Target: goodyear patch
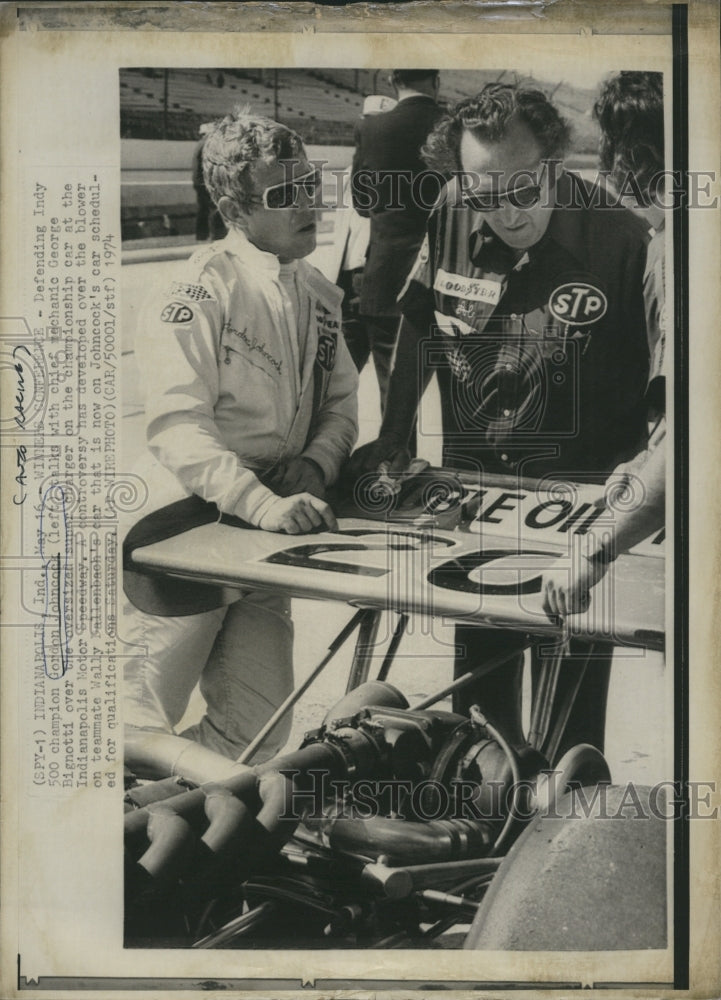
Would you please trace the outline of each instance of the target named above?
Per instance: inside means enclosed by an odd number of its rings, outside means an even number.
[[[467,276],[448,272],[439,268],[434,281],[433,289],[445,295],[478,302],[483,302],[494,306],[499,302],[503,286],[501,282],[489,279],[471,278]]]
[[[548,304],[549,311],[559,322],[580,326],[591,324],[601,319],[607,311],[607,299],[603,292],[595,286],[583,281],[567,283],[555,289],[551,294]]]
[[[172,324],[183,324],[191,321],[194,315],[192,309],[186,304],[174,301],[166,305],[163,309],[160,315],[161,321]]]
[[[176,281],[171,284],[169,294],[173,296],[180,296],[188,299],[192,301],[200,301],[212,299],[213,297],[203,285]]]

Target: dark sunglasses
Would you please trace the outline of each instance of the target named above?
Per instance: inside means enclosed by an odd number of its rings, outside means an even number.
[[[270,186],[264,190],[261,197],[250,199],[255,202],[260,203],[267,209],[284,209],[298,207],[300,192],[304,192],[308,199],[314,202],[322,182],[321,171],[314,169],[308,173],[286,182]]]
[[[461,194],[461,200],[464,205],[478,212],[489,212],[497,210],[508,204],[517,209],[528,209],[537,204],[541,196],[541,186],[537,184],[531,184],[500,192],[491,191],[485,192],[479,192],[463,190]]]

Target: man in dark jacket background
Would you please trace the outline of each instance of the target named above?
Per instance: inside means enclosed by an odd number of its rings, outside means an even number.
[[[361,293],[359,311],[366,319],[362,336],[347,343],[359,372],[372,354],[379,385],[382,412],[385,407],[392,358],[398,330],[400,311],[396,301],[421,245],[428,216],[442,185],[429,172],[420,155],[421,147],[442,113],[437,103],[440,77],[437,70],[407,69],[392,71],[391,80],[399,102],[392,111],[364,118],[357,127],[352,176],[353,203],[357,213],[371,219],[370,240]]]

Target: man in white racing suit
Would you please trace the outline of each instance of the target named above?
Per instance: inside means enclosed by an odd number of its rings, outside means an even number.
[[[220,514],[235,516],[261,529],[296,534],[336,527],[334,515],[323,499],[357,437],[357,376],[339,327],[341,292],[303,259],[316,245],[316,195],[321,179],[308,161],[299,135],[267,118],[237,112],[213,126],[204,147],[205,181],[229,228],[228,237],[195,253],[178,277],[152,296],[142,313],[136,350],[140,370],[147,383],[147,454],[140,470],[150,492],[145,513],[192,494],[216,506]],[[129,607],[126,637],[139,648],[126,665],[125,722],[130,726],[175,733],[197,681],[206,703],[205,717],[181,735],[235,759],[292,689],[292,628],[289,599],[280,594],[253,592],[226,606],[180,617],[160,617]],[[257,759],[273,755],[285,744],[290,723],[289,718],[271,733]]]

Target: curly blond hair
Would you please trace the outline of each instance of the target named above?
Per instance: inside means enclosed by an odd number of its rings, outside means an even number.
[[[304,156],[303,141],[297,133],[285,126],[265,116],[252,114],[248,108],[240,107],[221,120],[212,123],[203,148],[202,159],[205,184],[216,206],[223,196],[231,197],[240,207],[247,208],[254,195],[251,167],[258,162],[268,163],[298,160]]]

